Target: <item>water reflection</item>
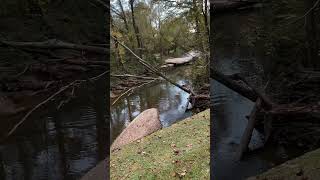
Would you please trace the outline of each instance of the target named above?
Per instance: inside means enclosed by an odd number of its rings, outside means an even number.
[[[4,143],[0,145],[0,179],[50,179],[54,180],[67,179],[78,179],[97,164],[101,160],[108,156],[109,132],[108,119],[106,105],[106,94],[105,87],[100,87],[100,85],[90,86],[79,91],[79,97],[64,106],[62,109],[58,110],[54,107],[50,107],[47,113],[36,113],[23,127],[19,129],[19,132]]]
[[[245,179],[250,176],[258,174],[270,168],[272,165],[281,163],[287,158],[292,156],[294,149],[289,150],[285,150],[285,153],[290,155],[283,159],[283,149],[277,146],[271,147],[265,147],[263,150],[252,153],[239,162],[236,156],[241,137],[247,124],[247,120],[245,116],[249,115],[253,105],[252,102],[226,87],[215,80],[211,80],[211,99],[213,106],[211,111],[211,115],[214,138],[211,147],[214,152],[211,161],[213,165],[213,179],[233,180],[235,176],[238,179]],[[251,77],[248,81],[258,87],[262,87],[266,82],[263,81],[264,75],[263,69],[261,65],[263,60],[254,52],[259,52],[258,47],[249,47],[244,40],[248,38],[251,26],[249,20],[255,20],[259,18],[261,12],[251,12],[249,13],[241,13],[224,15],[216,18],[213,25],[219,38],[215,39],[215,44],[213,57],[214,61],[211,61],[211,66],[213,66],[223,73],[228,75],[236,73],[242,73],[247,77]],[[254,131],[249,147],[252,149],[262,146],[262,139],[258,132]],[[226,169],[231,172],[227,174]]]
[[[191,115],[191,112],[185,112],[187,107],[189,94],[185,92],[171,84],[165,81],[161,81],[142,88],[138,89],[133,93],[129,96],[123,98],[118,101],[115,105],[111,107],[111,140],[113,141],[132,120],[142,112],[147,109],[152,108],[158,108],[160,115],[160,120],[163,126],[167,127],[179,120],[183,119]],[[176,69],[167,75],[176,82],[181,85],[186,84],[192,85],[192,81],[183,73],[192,67],[189,66],[184,66]]]

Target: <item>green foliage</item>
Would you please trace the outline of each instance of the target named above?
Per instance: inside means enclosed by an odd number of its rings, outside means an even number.
[[[173,4],[166,1],[159,0],[155,1],[141,1],[143,0],[134,2],[134,15],[136,24],[139,30],[139,35],[141,39],[143,46],[142,50],[144,59],[157,66],[160,66],[165,58],[180,56],[192,49],[204,51],[208,49],[208,39],[203,15],[202,15],[201,11],[203,0],[191,1],[186,1],[180,4]],[[134,50],[137,54],[139,53],[136,36],[133,26],[130,7],[125,8],[122,14],[118,1],[117,1],[112,4],[113,8],[117,9],[118,13],[112,14],[112,20],[113,22],[112,31],[117,32],[122,41],[130,48]],[[125,62],[124,66],[139,70],[135,73],[145,72],[143,69],[129,53],[123,53],[121,57],[120,61]],[[200,29],[200,33],[196,33],[195,28],[195,24],[198,24]],[[113,63],[110,64],[118,65],[117,61],[117,56],[114,56]],[[124,7],[125,1],[120,1]],[[116,49],[112,48],[111,51],[119,51]],[[126,19],[128,26],[124,23]],[[140,66],[140,68],[135,68],[135,66]],[[116,70],[121,68],[112,68]],[[112,53],[117,54],[117,52]],[[157,58],[156,56],[161,56]]]

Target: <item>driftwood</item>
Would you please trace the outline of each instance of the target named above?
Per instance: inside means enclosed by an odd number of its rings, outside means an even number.
[[[82,51],[86,51],[95,53],[104,54],[106,55],[108,52],[108,50],[109,49],[100,47],[83,45],[79,44],[75,44],[55,39],[51,39],[46,41],[40,42],[24,42],[4,41],[0,41],[0,44],[7,45],[5,46],[10,46],[18,48],[29,48],[48,49],[72,49]]]

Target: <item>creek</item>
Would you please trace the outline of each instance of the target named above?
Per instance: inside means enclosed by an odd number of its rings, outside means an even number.
[[[240,161],[237,160],[236,156],[242,135],[247,124],[247,120],[246,116],[249,115],[254,104],[249,100],[224,86],[211,78],[211,101],[213,106],[211,108],[211,124],[213,127],[211,149],[213,149],[213,156],[211,156],[213,174],[213,179],[221,179],[225,180],[242,179],[261,173],[272,167],[296,156],[301,153],[301,149],[289,148],[285,148],[279,145],[271,147],[263,147],[263,142],[262,135],[255,130],[248,148],[255,150],[246,155],[244,159]],[[266,83],[264,79],[265,74],[268,74],[266,67],[268,63],[257,53],[263,51],[256,46],[248,46],[247,41],[250,37],[250,31],[258,24],[252,23],[258,21],[260,17],[266,15],[259,11],[253,12],[246,12],[230,14],[226,14],[215,17],[213,25],[216,35],[214,47],[213,61],[211,61],[211,65],[224,74],[229,75],[236,73],[240,73],[244,75],[257,87],[263,87]]]
[[[192,115],[191,111],[186,111],[188,103],[189,94],[177,87],[164,80],[160,80],[145,86],[135,89],[133,93],[129,95],[123,97],[115,104],[111,108],[111,124],[110,122],[111,130],[111,141],[113,141],[132,120],[142,112],[147,109],[152,108],[156,108],[159,110],[160,120],[163,127],[167,127],[176,122]],[[177,67],[169,71],[167,71],[166,76],[175,82],[181,85],[188,85],[192,86],[192,80],[190,77],[192,70],[192,65],[185,65]]]

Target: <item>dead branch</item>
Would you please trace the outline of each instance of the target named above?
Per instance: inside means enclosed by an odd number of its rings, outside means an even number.
[[[111,77],[120,77],[118,78],[127,77],[132,77],[142,79],[144,79],[153,80],[158,78],[144,76],[140,76],[128,74],[124,74],[120,75],[111,74]]]
[[[129,48],[125,45],[117,40],[117,38],[116,38],[112,36],[111,36],[114,40],[126,49],[138,59],[138,62],[144,66],[152,72],[168,81],[169,82],[174,85],[186,92],[190,94],[194,94],[191,91],[185,88],[171,80],[164,75],[154,67],[152,66],[137,55]]]
[[[238,160],[241,160],[243,156],[243,154],[247,151],[248,147],[249,144],[252,136],[252,133],[254,129],[256,122],[256,115],[259,110],[260,110],[261,106],[261,102],[262,102],[260,98],[258,98],[250,114],[249,118],[248,123],[244,132],[242,136],[241,141],[239,147],[238,156]]]
[[[133,90],[141,87],[154,82],[157,80],[160,80],[158,79],[154,79],[150,81],[148,81],[138,86],[134,87],[131,88],[127,90],[119,96],[118,95],[117,99],[114,100],[111,105],[112,106],[120,99],[124,96],[132,92]]]
[[[110,63],[106,61],[82,61],[67,59],[69,60],[65,60],[61,62],[68,64],[83,65],[97,65],[106,66]]]
[[[49,102],[57,96],[69,88],[72,87],[77,84],[82,82],[86,82],[88,80],[76,80],[61,88],[56,92],[40,103],[33,108],[29,111],[27,113],[14,127],[10,130],[4,138],[5,139],[6,139],[14,133],[17,129],[19,127],[29,118],[32,113]],[[108,73],[110,72],[108,71],[106,71],[92,78],[88,78],[92,81],[96,81],[97,80]]]
[[[79,44],[75,44],[55,39],[51,39],[46,41],[40,42],[25,42],[5,41],[1,41],[0,39],[0,43],[4,45],[16,47],[21,48],[30,48],[49,49],[72,49],[82,51],[87,51],[106,55],[108,52],[108,50],[109,49],[100,47],[83,45]]]
[[[227,76],[212,68],[210,68],[210,77],[215,80],[226,86],[232,90],[236,92],[250,100],[254,102],[257,100],[258,96],[258,94],[250,89],[243,86],[242,86],[236,82],[231,79]]]

